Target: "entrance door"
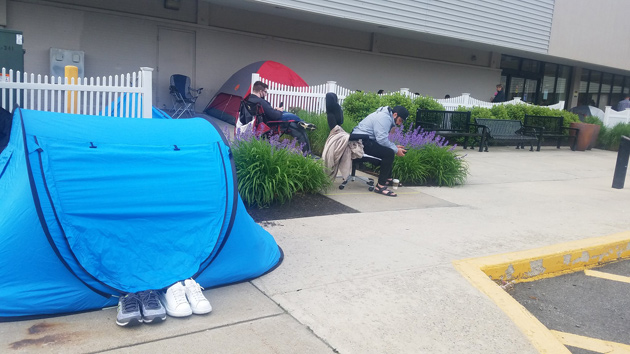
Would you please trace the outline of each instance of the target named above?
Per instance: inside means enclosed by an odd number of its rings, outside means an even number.
[[[191,86],[195,88],[195,32],[162,27],[158,29],[158,62],[156,91],[154,92],[156,105],[159,108],[171,109],[173,104],[169,90],[171,74],[181,74],[191,77]]]
[[[535,79],[512,76],[507,77],[508,86],[508,90],[506,93],[506,100],[511,100],[515,97],[521,97],[522,101],[530,103],[535,103],[537,96],[537,91],[539,84],[538,85],[539,80]]]

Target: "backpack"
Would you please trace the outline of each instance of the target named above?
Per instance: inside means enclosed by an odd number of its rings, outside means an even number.
[[[246,100],[242,100],[240,105],[239,112],[239,120],[243,126],[249,123],[257,117],[262,117],[262,107],[258,104]]]

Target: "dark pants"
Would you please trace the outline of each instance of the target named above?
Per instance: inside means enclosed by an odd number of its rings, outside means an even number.
[[[365,139],[363,141],[364,149],[364,153],[373,156],[377,157],[381,159],[380,172],[378,180],[378,184],[382,185],[386,184],[388,179],[392,177],[392,169],[395,153],[391,148],[380,145],[374,140]]]
[[[289,134],[295,138],[302,146],[302,151],[305,153],[311,153],[309,140],[306,131],[295,122],[291,122],[289,125]]]

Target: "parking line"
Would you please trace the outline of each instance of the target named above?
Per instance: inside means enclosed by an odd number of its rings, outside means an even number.
[[[558,337],[502,288],[498,284],[505,284],[532,281],[584,270],[611,262],[630,258],[630,231],[607,236],[587,239],[525,251],[454,261],[455,268],[474,286],[484,293],[502,309],[522,331],[540,353],[557,354],[565,353],[571,354]],[[607,350],[608,354],[630,353],[624,345],[607,341],[608,344],[618,344],[613,351]],[[575,337],[567,333],[563,338],[575,341]],[[595,343],[607,343],[602,341]]]
[[[559,331],[551,330],[551,331],[558,339],[562,344],[583,349],[599,353],[614,354],[630,354],[630,345],[602,340]]]
[[[608,273],[592,270],[585,270],[584,273],[587,276],[596,277],[604,279],[610,280],[627,283],[630,283],[630,277],[624,276]]]

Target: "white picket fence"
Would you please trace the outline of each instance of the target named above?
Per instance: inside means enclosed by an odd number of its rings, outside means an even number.
[[[446,110],[456,110],[460,106],[468,108],[476,107],[491,108],[496,105],[515,104],[519,104],[532,105],[528,103],[523,101],[520,97],[516,97],[510,101],[495,103],[484,101],[471,97],[469,93],[462,93],[461,96],[444,99],[437,99],[436,101],[444,106]],[[547,106],[548,108],[557,109],[564,109],[565,101],[561,101],[553,105]]]
[[[271,103],[272,107],[279,107],[280,103],[283,102],[283,109],[288,110],[293,107],[298,107],[306,111],[316,113],[321,113],[325,112],[325,97],[327,92],[333,92],[337,94],[340,105],[346,97],[352,92],[352,90],[338,86],[335,81],[328,81],[327,83],[314,86],[297,87],[280,84],[264,78],[261,78],[259,74],[253,73],[252,75],[251,88],[256,81],[261,81],[269,85],[268,92],[266,99]]]
[[[605,109],[603,122],[605,127],[613,127],[620,123],[630,123],[630,108],[620,112],[613,110],[611,106],[606,106]]]
[[[267,100],[271,103],[272,107],[279,107],[280,102],[284,103],[283,109],[287,110],[292,107],[298,107],[309,112],[320,113],[325,112],[325,95],[329,92],[333,92],[337,94],[340,104],[342,104],[344,99],[353,91],[349,89],[338,86],[335,81],[329,81],[325,84],[305,87],[296,87],[279,84],[265,78],[261,78],[259,74],[253,72],[252,76],[251,87],[257,81],[261,81],[269,85]],[[480,107],[491,108],[496,105],[513,104],[522,104],[531,105],[517,97],[510,101],[498,103],[494,103],[480,100],[471,97],[469,93],[462,93],[461,96],[445,99],[436,99],[436,101],[444,106],[446,110],[453,111],[462,106],[467,108]],[[420,96],[410,92],[408,88],[402,88],[396,92],[402,94],[414,99]],[[565,100],[558,103],[547,107],[554,109],[564,109]],[[383,94],[390,96],[393,92]]]
[[[152,118],[152,68],[143,67],[137,72],[106,77],[86,78],[71,79],[44,75],[38,75],[16,72],[2,68],[2,75],[0,79],[0,106],[11,112],[17,107],[28,109],[63,113],[138,118]]]

